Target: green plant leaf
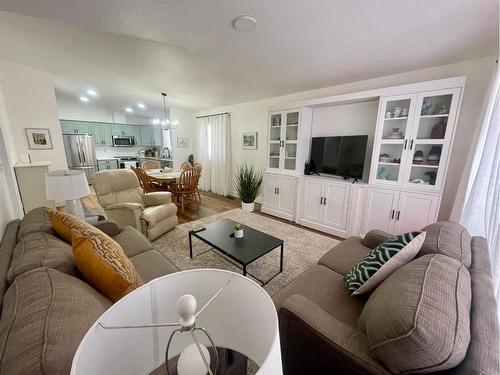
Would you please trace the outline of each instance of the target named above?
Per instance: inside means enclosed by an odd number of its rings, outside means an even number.
[[[242,202],[247,203],[253,203],[260,193],[262,185],[263,179],[263,173],[257,170],[253,164],[249,166],[246,162],[245,164],[238,166],[237,171],[235,177],[235,184],[238,195]]]

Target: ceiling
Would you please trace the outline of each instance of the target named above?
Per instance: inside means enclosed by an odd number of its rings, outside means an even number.
[[[0,56],[54,73],[58,97],[76,100],[85,89],[92,88],[99,92],[99,103],[117,110],[141,101],[147,105],[146,115],[159,115],[161,111],[161,91],[168,90],[168,104],[188,111],[243,102],[481,57],[498,55],[498,0],[492,0],[275,0],[151,0],[147,1],[125,0],[0,0]],[[257,28],[250,32],[235,31],[230,24],[235,16],[249,14],[257,19]]]

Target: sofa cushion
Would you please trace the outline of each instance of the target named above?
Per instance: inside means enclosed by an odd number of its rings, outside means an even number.
[[[317,305],[320,308],[346,324],[357,328],[358,319],[363,309],[366,298],[362,296],[351,297],[344,286],[342,275],[326,267],[319,265],[312,267],[274,296],[273,300],[278,311],[285,302],[289,296],[296,294],[301,295]]]
[[[0,321],[0,373],[5,374],[69,374],[73,358],[80,342],[87,331],[100,315],[111,306],[111,302],[87,284],[76,278],[53,269],[39,268],[16,277],[5,295],[4,307]]]
[[[122,228],[120,233],[112,237],[122,248],[125,254],[129,258],[149,250],[153,249],[153,245],[151,243],[143,234],[133,227],[127,226]]]
[[[15,278],[21,274],[36,268],[44,267],[53,268],[65,273],[76,276],[78,271],[73,258],[72,249],[69,244],[54,236],[43,232],[29,234],[21,238],[14,249],[11,264],[7,276],[8,283],[12,283]]]
[[[393,235],[387,232],[380,230],[370,230],[365,236],[362,241],[362,244],[365,246],[373,249],[389,238],[393,237]]]
[[[342,275],[346,275],[356,264],[368,254],[371,248],[367,247],[362,244],[362,240],[358,237],[350,237],[337,245],[320,259],[318,263],[333,270]]]
[[[464,359],[470,340],[471,279],[469,273],[463,264],[456,260],[446,256],[435,254],[420,257],[393,273],[375,290],[367,301],[359,320],[359,328],[366,332],[370,352],[393,373],[404,373],[408,372],[421,373],[439,371],[455,367]]]
[[[468,268],[471,266],[471,237],[466,228],[459,224],[447,221],[430,224],[422,229],[427,232],[426,239],[420,251],[416,257],[428,254],[442,254],[458,260]]]
[[[97,229],[87,230],[79,229],[81,230],[72,229],[71,236],[72,240],[73,254],[78,268],[86,281],[93,286],[111,300],[115,302],[138,287],[142,283],[140,278],[129,259],[126,256],[121,248],[113,239]]]
[[[26,214],[21,221],[20,226],[17,237],[18,241],[24,236],[33,233],[38,232],[42,232],[50,234],[55,235],[52,225],[48,216],[48,209],[44,207],[39,207],[34,209],[33,209]]]
[[[135,269],[143,281],[146,283],[158,277],[179,271],[179,269],[157,250],[153,249],[142,253],[130,258],[131,261]]]
[[[372,290],[395,271],[412,260],[418,252],[425,238],[425,232],[409,232],[389,238],[378,246],[369,252],[369,254],[350,270],[344,278],[346,289],[353,295],[362,294]]]
[[[10,266],[13,252],[15,246],[17,242],[17,235],[19,228],[21,220],[15,220],[8,223],[3,234],[0,244],[0,313],[2,309],[3,299],[8,286],[7,277],[8,270]]]
[[[153,226],[157,223],[162,221],[167,218],[172,216],[176,216],[177,210],[177,206],[172,203],[163,204],[158,206],[146,207],[143,212],[141,219],[142,219],[149,223],[149,225]]]

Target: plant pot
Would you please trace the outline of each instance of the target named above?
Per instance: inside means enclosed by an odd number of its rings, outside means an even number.
[[[242,202],[242,210],[248,212],[253,212],[255,207],[255,203],[254,202],[250,203],[246,203]]]
[[[241,230],[234,230],[234,237],[237,238],[243,238],[243,229],[239,229]]]

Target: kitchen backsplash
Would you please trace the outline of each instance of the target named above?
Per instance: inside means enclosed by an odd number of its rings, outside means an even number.
[[[118,156],[134,156],[141,150],[151,149],[151,147],[123,147],[101,146],[95,146],[96,159],[100,159],[109,158]],[[161,148],[157,148],[161,152]]]

